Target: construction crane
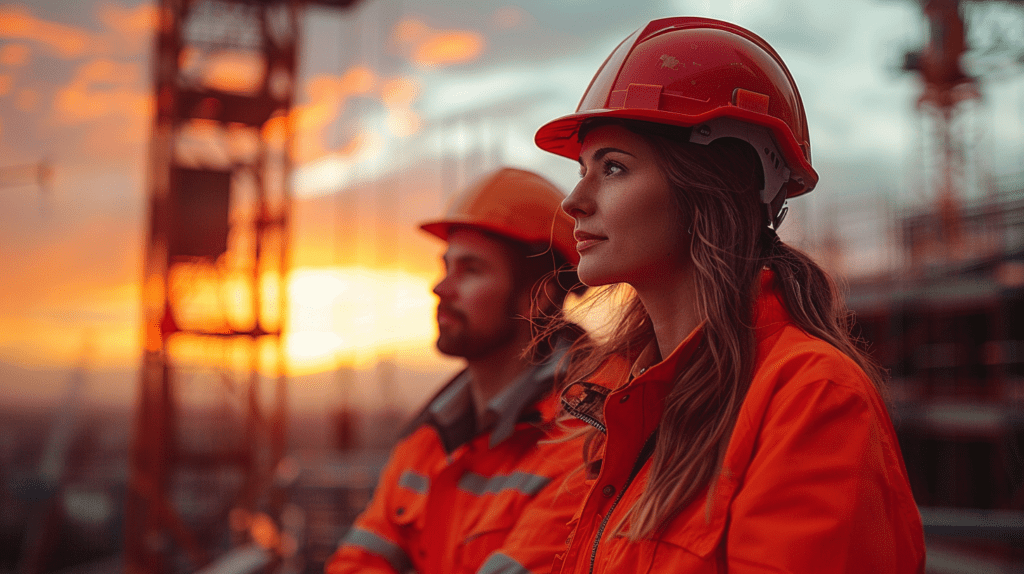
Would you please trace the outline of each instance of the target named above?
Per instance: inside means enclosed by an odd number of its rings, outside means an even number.
[[[928,541],[928,564],[937,571],[1020,570],[1020,542],[1024,526],[1024,488],[1020,450],[1024,419],[1020,415],[1020,397],[1012,394],[1024,360],[1019,350],[1024,334],[1019,321],[1024,281],[1006,272],[1019,268],[1024,254],[1024,206],[1019,187],[1000,194],[986,170],[981,138],[969,133],[974,114],[983,110],[986,81],[1020,73],[1024,58],[1024,2],[1017,0],[918,0],[930,30],[926,46],[906,54],[903,69],[918,74],[923,87],[916,103],[922,120],[921,144],[925,152],[926,205],[913,208],[899,220],[909,273],[852,286],[850,303],[880,362],[889,369],[901,423],[897,431]]]
[[[275,468],[285,453],[287,400],[282,335],[287,310],[286,287],[291,199],[291,123],[303,13],[308,4],[349,9],[357,0],[160,0],[154,62],[156,107],[150,145],[148,173],[148,224],[143,275],[144,350],[132,439],[125,531],[125,564],[128,574],[168,574],[199,570],[230,549],[259,542],[273,558],[285,551],[271,519],[281,503],[270,494]],[[234,401],[224,408],[192,397],[224,388]]]
[[[985,39],[985,46],[969,46],[965,12],[968,6],[994,5],[1001,4],[1024,7],[1024,2],[1016,0],[918,0],[929,25],[929,38],[924,48],[905,53],[903,70],[918,74],[922,82],[922,90],[916,104],[925,126],[930,123],[933,129],[932,138],[922,133],[922,142],[934,141],[933,149],[925,151],[925,169],[931,168],[933,173],[925,174],[928,198],[936,202],[938,216],[935,226],[920,226],[910,231],[917,236],[908,237],[911,262],[919,269],[923,264],[967,258],[962,226],[961,205],[966,191],[972,183],[969,178],[984,179],[975,157],[977,151],[965,125],[969,105],[981,103],[982,96],[978,83],[983,75],[992,71],[979,63],[985,61],[999,65],[1009,61],[1014,64],[1024,63],[1024,46],[1017,31],[1001,28],[1000,18],[976,22],[973,37]],[[965,70],[965,56],[969,51],[977,56],[975,70]],[[985,23],[984,35],[978,30]]]

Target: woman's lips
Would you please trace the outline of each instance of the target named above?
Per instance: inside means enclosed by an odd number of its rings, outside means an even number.
[[[601,242],[606,240],[608,238],[601,236],[577,230],[574,234],[574,238],[577,240],[576,249],[578,253],[588,249]]]

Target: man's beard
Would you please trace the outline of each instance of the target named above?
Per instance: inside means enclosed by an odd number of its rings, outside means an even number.
[[[438,306],[447,314],[456,319],[456,325],[451,325],[445,328],[439,327],[439,334],[436,344],[439,351],[446,355],[468,359],[474,359],[486,356],[508,345],[515,340],[518,333],[520,319],[515,318],[515,307],[510,298],[504,315],[505,319],[496,330],[488,333],[482,333],[470,330],[466,316],[462,313],[442,303]]]

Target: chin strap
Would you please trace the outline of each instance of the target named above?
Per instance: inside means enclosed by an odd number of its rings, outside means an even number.
[[[786,200],[785,186],[790,179],[791,172],[777,146],[774,138],[767,128],[731,118],[722,117],[694,126],[691,131],[690,142],[707,145],[718,139],[726,137],[737,138],[750,144],[756,151],[761,161],[764,177],[764,186],[760,191],[760,201],[766,205],[769,229],[777,230],[788,212]]]

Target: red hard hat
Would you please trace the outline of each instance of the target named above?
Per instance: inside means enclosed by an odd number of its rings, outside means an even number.
[[[819,177],[812,167],[806,117],[797,87],[782,59],[768,43],[750,31],[730,23],[698,17],[677,17],[655,20],[626,38],[611,54],[593,78],[575,113],[552,121],[541,127],[534,138],[539,148],[576,160],[579,156],[578,128],[583,120],[594,117],[632,119],[693,128],[691,141],[706,144],[720,137],[737,137],[750,143],[759,152],[765,172],[766,189],[761,192],[763,202],[780,205],[784,199],[812,191]]]
[[[442,220],[421,224],[422,229],[446,241],[453,226],[472,227],[500,235],[542,249],[552,248],[573,265],[578,264],[579,256],[575,248],[574,221],[561,210],[560,205],[565,196],[558,188],[538,174],[514,168],[502,168],[481,178],[459,193],[451,202]]]

